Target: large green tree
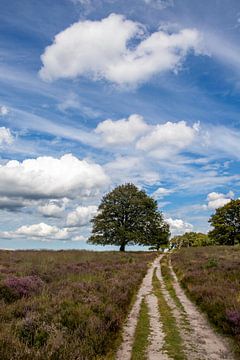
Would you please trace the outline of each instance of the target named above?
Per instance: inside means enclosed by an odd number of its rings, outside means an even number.
[[[210,217],[209,221],[213,229],[209,233],[209,237],[221,245],[234,245],[240,243],[240,199],[232,200],[228,203],[222,207],[218,208],[215,213]]]
[[[145,191],[140,190],[133,184],[129,183],[117,187],[106,195],[103,198],[99,206],[97,215],[92,220],[93,225],[92,234],[89,239],[89,243],[105,245],[115,245],[120,246],[120,251],[124,251],[127,244],[129,245],[136,244],[153,246],[162,242],[167,242],[169,235],[169,228],[163,219],[162,215],[158,210],[156,201],[147,195]]]

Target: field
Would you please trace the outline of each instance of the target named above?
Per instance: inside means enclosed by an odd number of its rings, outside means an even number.
[[[8,360],[53,359],[76,359],[80,360],[99,359],[111,359],[115,349],[120,341],[120,331],[135,294],[150,263],[156,256],[152,253],[129,253],[73,251],[15,251],[0,251],[0,359]]]
[[[233,338],[235,350],[239,359],[240,357],[240,247],[230,247],[220,246],[218,247],[190,248],[182,249],[171,256],[173,267],[183,287],[185,288],[191,299],[197,303],[203,311],[207,313],[209,319],[220,332]]]

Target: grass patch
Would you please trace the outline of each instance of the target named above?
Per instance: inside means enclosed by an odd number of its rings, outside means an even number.
[[[165,255],[161,260],[161,269],[163,278],[166,288],[178,309],[179,309],[180,313],[181,319],[182,324],[186,330],[190,331],[190,324],[186,313],[184,308],[177,295],[173,285],[173,281],[174,281],[173,277],[169,268],[169,263],[170,257],[169,255]]]
[[[206,314],[213,325],[223,334],[233,339],[235,352],[238,359],[240,359],[240,247],[226,246],[213,246],[215,247],[193,248],[183,248],[171,255],[172,263],[174,269],[177,274],[182,286],[186,289],[187,293]]]
[[[161,285],[156,275],[156,270],[153,276],[153,284],[154,294],[158,297],[159,310],[163,327],[164,335],[165,333],[165,339],[164,337],[165,343],[164,348],[167,352],[170,357],[175,360],[185,360],[187,359],[184,352],[183,346],[183,342],[177,327],[176,321],[169,306],[166,301],[164,296],[162,292]]]
[[[135,337],[133,346],[132,351],[132,355],[131,360],[143,360],[147,359],[146,353],[148,344],[148,339],[150,331],[150,323],[148,311],[148,307],[145,301],[143,299],[142,301],[138,321],[135,333]]]

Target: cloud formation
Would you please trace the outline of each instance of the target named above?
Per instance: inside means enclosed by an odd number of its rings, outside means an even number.
[[[156,200],[158,200],[164,198],[164,197],[169,195],[175,191],[173,189],[169,189],[161,187],[160,187],[152,193],[152,197]]]
[[[61,199],[63,200],[51,200],[47,203],[38,206],[38,210],[43,216],[48,217],[57,217],[55,218],[61,217],[65,210],[65,206],[68,202],[69,200],[66,198]]]
[[[5,127],[0,127],[0,147],[4,145],[9,145],[13,143],[14,139],[12,134],[11,133],[10,129],[9,129]]]
[[[207,197],[208,204],[203,206],[206,209],[216,209],[225,205],[229,202],[234,198],[234,194],[232,191],[228,191],[230,192],[226,194],[214,192],[209,193]]]
[[[143,137],[137,142],[136,147],[139,150],[147,151],[149,155],[159,158],[165,158],[178,153],[184,149],[192,143],[199,130],[199,124],[195,123],[192,127],[187,125],[186,121],[180,121],[176,123],[170,122],[163,124],[156,125],[152,129],[147,135]]]
[[[9,109],[4,105],[1,105],[0,108],[0,116],[4,116],[8,114],[9,113]]]
[[[87,225],[91,222],[90,221],[95,214],[96,216],[97,210],[97,206],[91,205],[93,206],[79,206],[73,211],[68,214],[67,219],[67,226],[75,227]]]
[[[167,218],[166,221],[169,224],[171,233],[172,236],[184,234],[185,232],[189,232],[193,230],[193,225],[180,219]]]
[[[96,134],[100,134],[103,145],[112,146],[129,144],[133,142],[140,136],[144,134],[148,129],[148,125],[144,121],[143,117],[134,113],[133,115],[130,115],[128,119],[122,119],[114,121],[110,119],[104,121],[99,123],[95,130]]]
[[[14,160],[10,161],[5,165],[0,166],[0,196],[5,196],[9,198],[19,198],[36,200],[41,199],[46,199],[77,198],[93,196],[97,194],[103,188],[108,184],[109,179],[100,165],[79,159],[70,154],[67,154],[58,159],[50,156],[39,157],[35,159],[27,159],[22,162]]]
[[[68,78],[72,79],[82,76],[86,76],[94,80],[104,79],[119,85],[136,85],[149,79],[155,74],[170,70],[174,71],[178,70],[187,54],[192,51],[196,54],[202,54],[201,37],[199,33],[196,29],[183,29],[176,33],[169,33],[161,29],[149,35],[142,24],[126,19],[123,15],[113,14],[101,20],[92,21],[86,20],[75,23],[55,36],[53,44],[47,47],[41,57],[43,65],[40,71],[40,75],[43,80],[50,81],[62,78]]]

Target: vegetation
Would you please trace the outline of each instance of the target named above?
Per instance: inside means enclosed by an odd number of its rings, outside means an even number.
[[[183,341],[182,339],[176,323],[176,320],[169,305],[168,304],[163,294],[160,282],[156,275],[156,270],[153,277],[153,286],[154,294],[158,297],[159,311],[163,327],[164,335],[165,333],[165,339],[164,337],[165,343],[164,348],[167,352],[171,359],[178,360],[187,360],[184,351]]]
[[[213,240],[209,238],[207,234],[202,233],[190,232],[186,232],[185,234],[173,237],[170,242],[171,242],[172,247],[174,247],[178,249],[182,247],[187,247],[206,246],[213,245]]]
[[[218,246],[203,248],[183,248],[171,255],[173,267],[176,272],[181,283],[185,288],[190,296],[207,314],[212,323],[223,333],[230,336],[234,339],[236,350],[240,358],[240,247]]]
[[[132,350],[132,353],[131,360],[146,360],[147,358],[147,352],[148,340],[150,333],[150,323],[148,311],[148,307],[144,299],[142,302],[137,325],[135,333],[135,338]]]
[[[224,206],[217,209],[214,215],[208,220],[213,228],[209,233],[209,237],[221,245],[234,245],[240,243],[240,199],[232,200]]]
[[[152,246],[159,249],[160,245],[168,242],[169,235],[169,227],[165,222],[162,215],[158,210],[156,201],[150,197],[143,191],[139,190],[135,185],[129,183],[117,187],[112,191],[103,197],[102,201],[98,209],[98,213],[92,221],[93,225],[92,235],[89,240],[90,243],[105,245],[108,244],[120,246],[120,251],[125,251],[126,244],[136,244]]]
[[[44,360],[67,359],[71,360],[110,359],[110,354],[112,353],[133,297],[148,267],[149,262],[156,256],[152,253],[134,253],[120,254],[115,252],[101,253],[82,251],[14,251],[0,251],[0,358],[6,360],[14,359],[23,360],[37,359]]]

